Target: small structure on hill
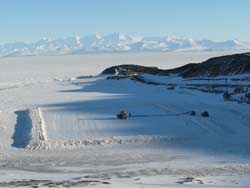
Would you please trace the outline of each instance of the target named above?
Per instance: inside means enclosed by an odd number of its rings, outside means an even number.
[[[246,93],[248,94],[245,94],[245,97],[247,101],[250,101],[250,93]]]
[[[114,71],[116,72],[115,75],[120,76],[134,76],[139,74],[139,72],[133,70],[129,70],[122,68],[118,68]]]
[[[170,90],[174,90],[176,86],[177,85],[172,84],[168,86],[167,89]]]
[[[250,103],[250,93],[246,93],[245,95],[241,97],[241,101],[248,103]]]
[[[231,99],[231,95],[227,92],[226,91],[223,95],[224,100],[230,100]]]
[[[240,86],[241,87],[237,87],[234,89],[234,93],[244,93],[245,92],[244,87]]]

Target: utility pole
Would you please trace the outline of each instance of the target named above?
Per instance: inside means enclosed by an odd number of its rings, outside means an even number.
[[[215,77],[212,77],[212,87],[214,93],[215,90]]]
[[[229,93],[228,86],[228,81],[226,77],[225,79],[226,91],[226,93]]]

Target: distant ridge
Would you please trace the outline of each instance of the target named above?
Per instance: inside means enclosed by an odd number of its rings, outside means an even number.
[[[245,42],[236,40],[216,41],[204,39],[205,40],[197,40],[184,38],[172,37],[151,37],[135,36],[117,33],[102,36],[97,34],[81,37],[77,36],[64,38],[52,39],[44,38],[38,41],[29,43],[21,42],[9,43],[0,45],[0,57],[32,56],[45,55],[62,55],[79,54],[102,53],[113,53],[136,52],[164,52],[187,51],[225,51],[250,50],[250,42]]]
[[[154,67],[147,67],[135,65],[123,65],[111,67],[104,70],[102,74],[117,74],[117,71],[122,70],[132,71],[140,73],[152,74],[157,75],[174,75],[186,78],[197,77],[211,77],[224,76],[233,75],[246,74],[250,74],[250,53],[243,53],[241,54],[236,54],[211,58],[201,63],[193,63],[189,64],[173,69],[165,70]]]

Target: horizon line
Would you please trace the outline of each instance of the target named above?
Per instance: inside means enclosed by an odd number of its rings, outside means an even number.
[[[237,38],[226,39],[222,40],[215,39],[202,37],[200,38],[196,38],[178,35],[174,35],[162,34],[159,35],[155,34],[145,35],[147,34],[129,34],[125,32],[119,32],[103,33],[93,32],[95,33],[91,33],[80,35],[82,34],[76,34],[61,36],[44,36],[37,39],[31,40],[17,40],[2,42],[0,42],[0,45],[10,44],[19,43],[31,44],[39,41],[45,39],[43,40],[47,39],[52,41],[61,39],[65,39],[73,37],[77,37],[84,38],[89,36],[98,35],[102,37],[106,37],[105,36],[118,34],[123,35],[134,37],[141,37],[143,40],[143,38],[154,37],[170,38],[183,39],[189,39],[197,41],[206,40],[208,40],[216,42],[235,41],[244,42],[250,42],[250,41],[246,40],[242,40]]]

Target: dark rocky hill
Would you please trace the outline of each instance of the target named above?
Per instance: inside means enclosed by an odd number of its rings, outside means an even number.
[[[103,71],[103,74],[112,74],[119,73],[119,71],[130,71],[140,73],[154,74],[161,75],[166,75],[175,74],[179,76],[187,78],[190,77],[214,77],[219,76],[232,75],[250,73],[250,53],[244,53],[242,54],[237,54],[218,57],[212,58],[204,62],[200,63],[193,63],[189,64],[173,69],[165,70],[159,69],[156,67],[148,67],[136,65],[122,65],[111,67]]]
[[[226,75],[234,75],[239,74],[250,73],[250,53],[245,53],[247,54],[237,54],[218,57],[212,58],[202,63],[194,64],[188,64],[184,66],[177,68],[169,70],[165,70],[162,74],[172,74],[174,73],[180,75],[178,76],[187,77],[196,77],[205,76],[212,77]]]
[[[106,69],[101,73],[104,74],[115,74],[119,72],[130,71],[139,73],[154,74],[158,74],[164,70],[159,69],[156,67],[149,67],[137,65],[129,64],[124,64],[126,65],[122,65],[114,66]]]

